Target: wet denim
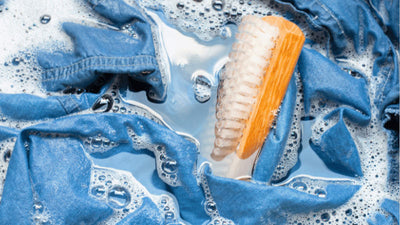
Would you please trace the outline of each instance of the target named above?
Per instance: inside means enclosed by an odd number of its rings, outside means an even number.
[[[382,209],[387,212],[390,216],[386,216],[380,213],[381,214],[376,214],[374,219],[368,219],[368,224],[373,225],[384,225],[399,224],[399,217],[400,219],[399,213],[400,209],[399,207],[399,203],[393,200],[387,199],[385,199],[381,205]]]
[[[252,183],[214,176],[208,164],[201,166],[196,145],[169,129],[143,117],[108,113],[100,114],[68,115],[88,109],[109,88],[110,80],[97,93],[85,92],[79,95],[73,94],[43,98],[24,94],[0,94],[0,113],[8,118],[27,121],[36,120],[48,120],[22,129],[0,127],[0,140],[16,137],[16,142],[10,162],[0,206],[0,224],[31,224],[32,204],[40,202],[51,215],[51,220],[58,224],[97,224],[112,214],[112,209],[109,205],[94,198],[89,194],[90,178],[93,162],[87,157],[106,158],[124,152],[137,156],[144,154],[154,156],[149,150],[136,148],[128,134],[128,127],[140,136],[147,136],[150,142],[164,145],[168,156],[177,162],[177,173],[181,186],[171,186],[155,175],[149,185],[169,192],[175,196],[179,204],[180,216],[191,224],[201,224],[211,219],[203,209],[206,199],[203,188],[198,182],[198,177],[203,175],[220,215],[239,224],[283,224],[286,220],[286,214],[304,213],[337,207],[349,200],[360,187],[349,183],[341,184],[327,180],[326,197],[322,198],[287,187],[270,185],[273,172],[278,164],[289,135],[295,105],[297,88],[294,77],[290,84],[274,129],[270,132],[256,165]],[[324,118],[328,120],[335,116],[339,118],[338,122],[323,134],[320,144],[310,145],[330,169],[351,176],[362,176],[358,151],[344,121],[344,117],[361,126],[367,126],[371,116],[370,101],[379,106],[381,117],[386,125],[398,119],[398,60],[390,39],[379,25],[391,26],[393,19],[382,18],[382,24],[378,24],[372,16],[371,6],[361,1],[277,1],[281,4],[290,4],[299,12],[316,19],[310,20],[310,26],[320,29],[326,29],[330,36],[329,48],[335,56],[341,57],[349,36],[354,42],[355,48],[361,51],[367,42],[359,40],[358,12],[362,11],[365,35],[372,35],[376,40],[374,52],[379,53],[374,66],[374,74],[383,73],[386,78],[379,90],[379,98],[368,99],[366,79],[350,77],[334,62],[314,50],[303,48],[296,70],[300,73],[300,81],[303,87],[305,112],[309,113],[312,101],[319,97],[341,105]],[[64,30],[72,37],[75,47],[74,53],[41,53],[39,62],[45,70],[43,74],[43,85],[49,91],[62,90],[71,86],[75,88],[88,88],[100,75],[109,76],[116,74],[128,75],[137,83],[147,84],[149,100],[162,101],[166,96],[156,58],[148,20],[138,9],[120,1],[103,0],[99,1],[89,1],[95,11],[107,18],[118,28],[128,24],[135,30],[139,38],[114,30],[90,27],[69,23],[63,25]],[[141,206],[122,220],[119,224],[166,224],[154,202],[149,198],[144,198]],[[103,153],[91,153],[83,144],[83,139],[99,135],[119,144]],[[378,214],[369,220],[370,224],[389,224],[399,220],[397,201],[385,200],[381,207],[393,216],[388,217]],[[133,176],[140,176],[142,168],[137,168]],[[398,175],[398,164],[392,168]],[[397,127],[388,127],[396,134]],[[396,35],[395,25],[390,32]]]
[[[99,74],[126,74],[147,91],[148,96],[150,101],[160,102],[164,101],[166,97],[166,92],[158,65],[151,29],[151,23],[143,14],[139,9],[131,6],[122,1],[99,1],[93,0],[89,2],[95,11],[109,20],[113,23],[114,29],[110,29],[96,28],[68,22],[63,24],[63,29],[72,39],[75,47],[74,52],[70,53],[59,52],[43,53],[39,55],[38,62],[45,70],[42,79],[43,86],[50,91],[57,91],[62,90],[70,86],[84,88],[95,81]],[[123,28],[131,33],[126,33],[122,32]]]
[[[86,114],[88,115],[71,116],[25,128],[18,133],[16,142],[10,163],[0,208],[0,215],[11,215],[0,217],[1,224],[9,224],[19,218],[19,224],[28,224],[31,219],[25,215],[30,215],[34,202],[40,202],[50,213],[55,222],[74,224],[81,222],[88,224],[95,224],[110,215],[112,211],[110,207],[89,196],[89,179],[92,163],[83,152],[88,150],[82,147],[82,138],[94,136],[99,134],[119,144],[108,151],[101,154],[96,153],[95,157],[107,157],[124,151],[134,154],[146,154],[147,150],[135,148],[126,130],[131,127],[137,135],[148,136],[151,143],[164,144],[168,157],[177,161],[178,169],[177,173],[182,185],[176,187],[170,186],[166,187],[178,200],[182,218],[194,224],[200,224],[208,219],[202,205],[205,199],[202,189],[197,183],[194,171],[197,159],[197,148],[194,144],[166,128],[140,116],[115,114]],[[275,221],[284,221],[283,212],[293,213],[306,212],[319,209],[336,207],[345,202],[358,190],[359,186],[331,184],[327,186],[327,197],[323,198],[298,191],[288,187],[275,187],[262,184],[251,183],[213,176],[206,167],[205,172],[207,181],[221,216],[232,219],[239,224],[254,224],[259,221],[259,217],[266,214],[275,215],[268,220]],[[126,220],[132,217],[140,221],[155,213],[151,201],[144,201],[141,210],[133,212]],[[243,204],[245,200],[252,199],[251,204]],[[242,207],[230,207],[239,203]],[[259,206],[255,210],[253,203]],[[7,135],[16,134],[11,132]]]

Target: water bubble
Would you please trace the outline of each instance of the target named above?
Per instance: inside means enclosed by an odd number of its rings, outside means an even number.
[[[295,190],[303,191],[307,190],[307,187],[305,183],[301,182],[296,182],[293,184],[293,188],[297,189]]]
[[[93,148],[97,148],[101,147],[102,143],[102,141],[101,137],[96,137],[92,139],[91,144]]]
[[[15,66],[17,66],[23,61],[22,58],[16,57],[12,59],[12,64]]]
[[[169,211],[165,213],[165,218],[166,220],[170,220],[174,219],[174,213],[170,211]]]
[[[177,169],[177,163],[176,161],[171,159],[167,159],[166,161],[162,162],[161,167],[163,171],[169,174],[175,173]]]
[[[107,148],[110,147],[111,143],[111,141],[109,139],[105,138],[104,138],[102,142],[103,146],[103,147]]]
[[[114,106],[112,110],[112,111],[116,113],[117,112],[119,111],[119,106]]]
[[[11,156],[11,149],[10,151],[9,149],[5,151],[3,158],[4,162],[8,162],[10,160]]]
[[[293,131],[291,134],[291,138],[296,139],[297,137],[297,132]]]
[[[102,197],[105,193],[106,190],[104,186],[97,186],[93,188],[92,188],[91,192],[93,196],[94,195],[96,197]]]
[[[214,202],[210,202],[210,201],[206,203],[205,208],[208,213],[212,213],[216,211],[217,207],[216,209],[216,204]]]
[[[97,100],[96,101],[92,107],[92,110],[96,112],[108,112],[112,107],[113,103],[113,99],[110,95],[106,94]]]
[[[346,216],[351,216],[352,214],[352,209],[347,209],[345,212]]]
[[[323,213],[321,216],[321,220],[325,222],[329,221],[330,217],[329,213]]]
[[[44,211],[44,207],[43,207],[42,203],[38,202],[35,202],[33,205],[33,212],[36,214],[40,214]]]
[[[221,11],[223,9],[224,5],[224,1],[222,0],[213,0],[212,2],[212,6],[214,10],[219,11]]]
[[[51,18],[51,16],[49,15],[44,15],[40,17],[40,21],[42,24],[46,24],[50,22]]]
[[[220,34],[220,36],[224,39],[228,38],[232,36],[232,33],[230,28],[225,26],[225,27],[222,28]]]
[[[162,145],[158,145],[156,148],[157,151],[161,152],[165,150],[165,147]]]
[[[326,196],[326,192],[325,191],[321,189],[317,189],[315,192],[316,195],[321,198],[325,198]]]
[[[130,196],[128,192],[125,188],[116,186],[118,187],[114,187],[109,191],[108,196],[108,201],[109,205],[113,208],[119,208],[119,209],[123,208],[129,204],[130,200]]]
[[[101,181],[104,181],[106,179],[105,175],[101,175],[97,178]]]
[[[168,203],[168,198],[164,196],[163,196],[160,202],[162,202],[160,203],[164,205]]]
[[[206,102],[210,99],[211,95],[211,83],[209,79],[205,76],[201,75],[195,75],[195,81],[193,86],[195,97],[196,100],[201,103],[205,103]]]
[[[177,5],[176,5],[178,9],[183,9],[184,8],[184,4],[182,3],[177,3]]]

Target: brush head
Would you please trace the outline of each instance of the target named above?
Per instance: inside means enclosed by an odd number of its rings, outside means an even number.
[[[216,139],[211,157],[215,160],[221,160],[227,155],[236,151],[236,155],[241,159],[248,158],[261,148],[279,108],[280,104],[283,99],[302,48],[305,38],[300,29],[294,24],[280,17],[268,16],[261,19],[255,16],[245,16],[240,25],[236,37],[237,41],[233,44],[230,59],[222,73],[218,96],[216,111],[217,122],[215,128]]]

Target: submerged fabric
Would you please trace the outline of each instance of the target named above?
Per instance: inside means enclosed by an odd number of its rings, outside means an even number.
[[[63,29],[72,39],[74,43],[75,49],[73,53],[56,52],[47,54],[43,52],[38,59],[39,64],[45,69],[42,81],[44,87],[50,91],[55,91],[62,90],[69,86],[79,87],[84,88],[96,80],[96,73],[126,74],[138,83],[142,83],[142,88],[146,90],[150,100],[158,102],[164,101],[166,97],[166,92],[159,69],[152,35],[151,26],[149,22],[140,10],[129,5],[122,1],[98,1],[94,0],[89,2],[96,12],[113,22],[116,30],[104,29],[85,26],[73,23],[63,23]],[[128,31],[128,33],[117,30],[122,28]]]
[[[97,198],[91,194],[91,177],[96,166],[91,159],[112,157],[120,153],[134,155],[133,166],[138,165],[132,173],[133,177],[139,177],[143,169],[139,165],[140,155],[150,155],[157,163],[160,155],[153,150],[137,144],[135,138],[140,137],[145,144],[165,147],[165,155],[176,168],[169,167],[179,184],[174,184],[158,174],[163,174],[163,168],[155,167],[148,189],[156,187],[174,196],[179,206],[180,215],[174,215],[192,224],[202,224],[218,218],[238,224],[285,224],[287,214],[306,213],[340,206],[350,199],[361,187],[348,182],[324,181],[326,194],[323,198],[284,186],[271,186],[273,173],[281,158],[289,133],[295,107],[297,87],[296,80],[292,79],[278,116],[276,126],[267,138],[255,168],[252,183],[214,176],[207,163],[201,163],[196,145],[173,131],[141,116],[106,113],[98,114],[68,115],[90,109],[109,87],[115,74],[132,77],[134,89],[146,89],[149,100],[160,102],[167,97],[156,57],[149,18],[145,17],[139,8],[133,7],[120,0],[89,0],[90,4],[96,12],[110,20],[116,28],[127,27],[134,33],[129,34],[109,28],[97,28],[69,23],[63,24],[63,29],[74,41],[75,49],[74,53],[41,53],[38,60],[45,70],[42,81],[45,88],[50,91],[63,90],[67,88],[84,88],[89,91],[79,94],[66,94],[61,96],[44,98],[23,94],[0,94],[0,114],[10,119],[29,121],[44,120],[38,124],[21,129],[0,127],[0,140],[15,138],[15,145],[10,161],[0,206],[0,224],[32,224],[37,212],[50,216],[47,220],[55,224],[97,224],[113,215],[115,205]],[[374,52],[378,55],[373,70],[375,75],[383,75],[386,79],[379,88],[377,99],[368,99],[368,83],[364,77],[356,78],[348,75],[334,62],[314,50],[303,48],[297,67],[304,96],[303,102],[306,116],[309,112],[312,102],[320,99],[340,105],[323,119],[328,120],[338,118],[336,124],[323,133],[320,143],[311,143],[312,148],[330,169],[336,172],[355,177],[362,176],[359,154],[355,144],[344,122],[345,118],[360,126],[367,126],[371,118],[370,103],[376,104],[384,124],[393,124],[399,117],[398,61],[392,42],[398,35],[395,24],[396,12],[389,13],[389,18],[382,18],[379,25],[372,15],[380,11],[371,11],[372,6],[362,1],[294,1],[276,1],[281,4],[290,4],[298,11],[312,18],[309,25],[319,29],[326,29],[330,39],[328,48],[335,57],[342,57],[345,48],[351,40],[356,50],[361,51],[368,45],[368,36],[374,37]],[[140,205],[136,210],[128,211],[119,224],[170,224],[170,219],[150,196],[142,196]],[[386,199],[382,205],[383,209],[393,216],[386,217],[380,213],[369,220],[370,224],[387,224],[399,221],[398,202]],[[92,149],[85,144],[85,139],[101,136],[116,145],[99,150]],[[391,161],[393,172],[388,179],[397,182],[395,176],[398,171],[398,163]],[[90,87],[102,77],[108,78],[92,92]],[[388,126],[394,137],[398,134],[398,127]],[[394,159],[399,147],[392,144]],[[359,36],[359,26],[363,26],[364,36]],[[387,26],[386,34],[380,25]],[[364,21],[359,23],[360,12]],[[382,5],[374,1],[370,4]]]
[[[139,136],[146,136],[150,143],[156,143],[165,146],[167,156],[177,162],[177,176],[182,186],[166,186],[178,200],[182,218],[193,224],[201,224],[209,219],[203,209],[202,203],[206,200],[201,187],[198,185],[194,171],[196,167],[197,153],[196,145],[171,131],[147,119],[138,116],[114,114],[89,114],[85,115],[67,117],[33,126],[22,130],[18,135],[10,163],[0,208],[0,215],[14,215],[0,217],[1,224],[10,224],[20,217],[19,224],[28,224],[32,218],[27,217],[32,211],[33,205],[40,203],[45,210],[49,212],[53,221],[58,224],[64,221],[68,224],[76,224],[82,222],[86,224],[95,224],[111,214],[112,208],[108,205],[90,196],[90,175],[93,165],[84,152],[92,152],[83,146],[83,138],[100,135],[114,142],[118,145],[105,152],[97,153],[97,157],[110,156],[124,151],[134,154],[145,154],[146,149],[137,149],[127,131],[130,127]],[[262,215],[275,215],[267,220],[273,221],[284,221],[284,213],[293,213],[306,212],[319,209],[336,207],[345,202],[358,190],[359,186],[345,184],[341,185],[333,183],[327,186],[327,197],[323,198],[298,191],[288,187],[274,187],[262,184],[257,184],[216,177],[211,174],[205,168],[206,179],[221,216],[228,218],[239,224],[257,224]],[[151,215],[158,210],[150,200],[144,200],[139,211],[134,211],[126,220],[132,217],[136,220],[151,219]],[[253,200],[247,206],[231,207],[249,199]],[[259,206],[254,209],[253,204]]]

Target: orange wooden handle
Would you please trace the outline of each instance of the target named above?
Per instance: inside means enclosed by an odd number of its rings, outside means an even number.
[[[272,53],[269,65],[266,69],[263,81],[261,86],[260,91],[252,111],[243,132],[238,149],[236,151],[237,156],[243,159],[247,158],[262,147],[264,141],[268,134],[278,109],[284,97],[303,45],[305,38],[300,28],[293,23],[283,18],[272,16],[267,16],[262,19],[271,25],[279,28],[279,35]]]

